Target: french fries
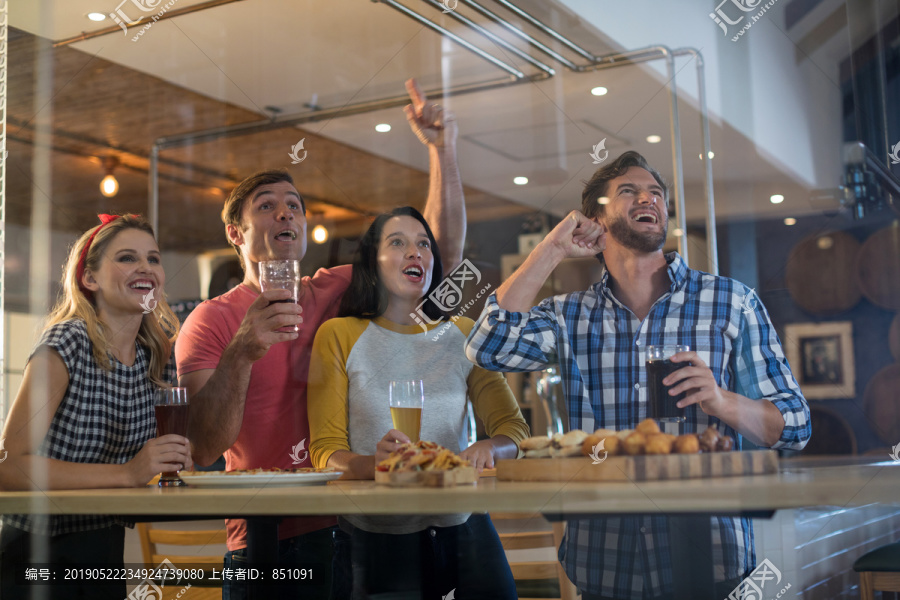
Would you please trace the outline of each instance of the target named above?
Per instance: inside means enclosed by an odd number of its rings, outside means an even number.
[[[432,471],[453,469],[458,467],[471,466],[470,462],[462,459],[450,450],[436,443],[427,441],[421,441],[402,445],[376,466],[376,470],[382,472],[421,471]]]

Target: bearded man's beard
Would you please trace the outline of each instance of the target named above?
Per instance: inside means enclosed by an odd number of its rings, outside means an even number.
[[[667,234],[668,223],[667,218],[663,225],[663,229],[659,232],[646,232],[644,233],[633,230],[625,217],[619,216],[608,224],[608,230],[610,235],[619,243],[626,248],[641,252],[650,253],[656,252],[664,246]]]

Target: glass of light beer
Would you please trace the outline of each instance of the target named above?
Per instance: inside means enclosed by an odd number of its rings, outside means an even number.
[[[279,260],[260,261],[259,266],[259,275],[260,287],[262,292],[272,289],[283,289],[291,292],[291,297],[287,299],[276,301],[278,303],[299,302],[300,283],[301,279],[300,261],[293,259]],[[300,328],[296,325],[279,328],[280,332],[298,332]]]
[[[176,434],[187,438],[189,408],[187,388],[181,387],[173,387],[158,391],[155,401],[155,413],[157,425],[157,437],[169,434]],[[160,487],[180,486],[187,485],[177,476],[177,471],[162,473],[158,483]]]
[[[404,380],[402,381],[390,381],[389,386],[389,396],[390,410],[394,428],[406,434],[413,443],[418,442],[420,438],[421,421],[424,402],[423,380]]]

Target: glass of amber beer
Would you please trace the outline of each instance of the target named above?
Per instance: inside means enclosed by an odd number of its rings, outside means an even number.
[[[403,381],[390,381],[389,386],[389,399],[391,415],[394,428],[406,434],[413,443],[418,442],[420,438],[421,419],[424,402],[423,380],[405,380]]]
[[[154,407],[157,425],[157,438],[170,433],[187,437],[189,409],[187,388],[181,387],[173,387],[161,390],[157,394]],[[159,487],[181,486],[186,485],[177,475],[177,471],[162,473],[158,483]]]
[[[299,300],[301,276],[300,261],[293,259],[281,260],[260,261],[259,266],[259,275],[260,287],[262,292],[272,289],[283,289],[291,292],[291,297],[287,299],[276,301],[285,303],[292,302],[296,304]],[[277,330],[283,332],[298,332],[300,328],[296,325],[283,327]]]

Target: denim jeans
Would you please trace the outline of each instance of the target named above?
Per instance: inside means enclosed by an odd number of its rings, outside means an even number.
[[[350,558],[350,537],[335,526],[279,541],[278,568],[313,568],[313,583],[297,580],[276,583],[272,581],[270,573],[266,573],[265,599],[346,600],[350,598],[351,581]],[[247,587],[253,582],[232,580],[223,581],[222,600],[245,600],[248,596]],[[224,567],[233,569],[253,567],[247,563],[246,547],[225,553]]]
[[[353,600],[440,600],[455,590],[454,597],[467,600],[515,600],[517,595],[510,568],[495,528],[487,515],[472,515],[464,524],[448,528],[433,527],[411,534],[390,534],[372,533],[356,528],[352,530]]]

